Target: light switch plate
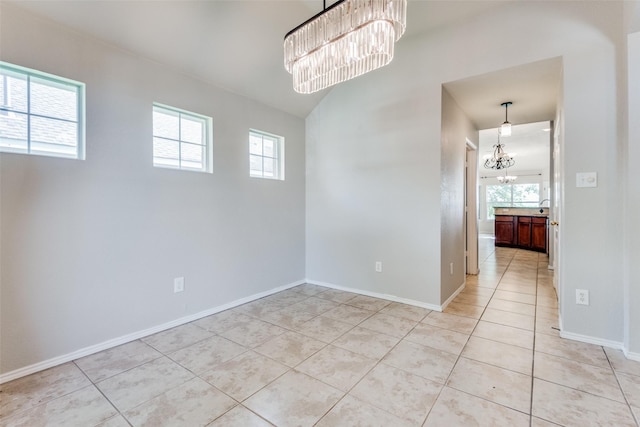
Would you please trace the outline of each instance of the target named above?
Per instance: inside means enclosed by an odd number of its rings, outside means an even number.
[[[576,187],[597,187],[597,172],[584,172],[582,173],[576,173]]]

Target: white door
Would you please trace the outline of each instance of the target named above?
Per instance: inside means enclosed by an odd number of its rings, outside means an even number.
[[[464,224],[466,238],[465,247],[466,262],[465,264],[466,274],[476,275],[479,273],[478,264],[478,215],[477,166],[478,160],[477,153],[477,146],[472,142],[467,139],[466,146],[465,173],[465,226]]]
[[[553,247],[551,264],[554,270],[553,281],[554,286],[558,295],[562,294],[558,288],[558,280],[560,276],[560,255],[559,245],[561,237],[560,223],[561,213],[562,187],[563,180],[562,165],[563,141],[563,121],[562,110],[559,109],[557,119],[554,125],[553,150],[553,158],[554,188],[551,213],[549,224],[550,229],[549,234]]]

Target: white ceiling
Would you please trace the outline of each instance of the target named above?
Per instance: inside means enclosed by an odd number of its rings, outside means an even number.
[[[538,122],[512,126],[512,136],[500,138],[506,152],[514,156],[515,162],[514,166],[508,169],[509,175],[516,175],[529,172],[544,170],[550,168],[550,147],[551,125],[549,121]],[[505,172],[486,169],[482,166],[485,156],[493,156],[494,146],[498,140],[498,128],[480,130],[478,155],[480,164],[479,171],[479,176],[494,176],[501,175]]]
[[[60,1],[54,0],[36,1],[2,0],[42,16],[139,55],[177,69],[197,78],[300,117],[306,117],[328,91],[304,96],[293,91],[291,77],[283,68],[282,38],[291,29],[322,10],[322,0],[218,0],[198,1],[184,0],[162,1]],[[409,0],[407,17],[407,31],[400,41],[449,24],[461,22],[500,5],[503,1],[457,1]]]
[[[561,75],[561,69],[562,63],[560,58],[552,58],[461,80],[444,84],[446,89],[470,118],[478,129],[487,129],[499,126],[505,120],[505,109],[501,104],[508,101],[514,102],[508,109],[508,119],[511,124],[521,124],[554,120]]]
[[[550,132],[544,130],[550,128],[550,121],[555,119],[558,92],[561,79],[561,58],[554,58],[444,84],[444,86],[480,131],[479,136],[479,159],[492,154],[498,139],[498,127],[505,120],[505,109],[501,104],[508,101],[514,102],[508,109],[508,119],[512,126],[512,136],[501,139],[507,153],[515,154],[515,165],[508,170],[511,174],[548,169],[550,164]],[[503,173],[485,169],[481,166],[479,172],[481,176],[493,176]]]

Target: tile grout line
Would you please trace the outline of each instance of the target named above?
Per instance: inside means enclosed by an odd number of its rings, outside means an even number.
[[[191,371],[195,376],[230,398],[237,403],[233,407],[218,416],[207,425],[211,424],[239,406],[244,408],[260,418],[271,424],[271,421],[247,407],[243,404],[252,397],[282,377],[291,372],[295,371],[295,368],[309,358],[326,348],[329,344],[323,342],[325,345],[321,348],[296,365],[292,367],[259,352],[254,349],[272,339],[278,338],[288,332],[294,332],[308,338],[317,339],[303,334],[287,327],[281,326],[255,315],[244,312],[244,314],[252,318],[281,328],[287,330],[284,333],[271,337],[264,342],[255,347],[251,348],[224,337],[216,333],[215,335],[219,336],[244,347],[245,351],[228,360],[232,360],[251,351],[277,363],[281,364],[287,368],[284,372],[266,384],[259,388],[242,400],[238,400],[223,391],[200,376]],[[291,305],[294,305],[306,301],[317,294],[312,295],[300,294],[307,297]],[[288,306],[283,306],[283,307],[273,311],[274,313],[282,310]],[[308,319],[307,322],[320,316],[322,313]],[[202,375],[214,369],[213,367],[212,369],[205,371]],[[226,363],[227,362],[223,362],[218,365]],[[263,314],[269,314],[269,312]],[[338,302],[329,300],[333,302]]]
[[[482,312],[476,323],[470,333],[465,344],[458,355],[440,392],[438,395],[438,398],[443,388],[448,386],[449,381],[458,363],[462,357],[464,350],[468,344],[468,342],[473,335],[473,333],[476,329],[489,303],[487,303]],[[508,269],[515,256],[515,251],[514,254],[510,259],[505,269],[500,276],[495,288],[493,290],[491,297],[489,301],[490,302],[494,295],[504,275]],[[493,403],[511,409],[515,410],[516,409],[482,398],[482,397],[473,395],[473,396]],[[452,387],[452,389],[469,394],[469,393]],[[428,416],[433,408],[432,406],[426,419],[428,419]],[[490,253],[483,263],[488,259],[491,254]],[[495,247],[492,253],[496,253]]]
[[[132,426],[127,417],[120,410],[105,394],[97,385],[91,378],[89,378],[87,374],[77,365],[75,360],[71,362],[76,366],[76,368],[88,379],[91,384],[105,399],[125,421],[129,426]],[[115,417],[115,415],[105,420],[100,421],[98,425],[107,421]]]
[[[625,392],[621,385],[618,377],[618,373],[614,367],[608,354],[603,350],[604,352],[615,379],[627,406],[636,424],[636,425],[640,426],[640,421],[633,410]]]
[[[473,328],[470,332],[464,345],[456,357],[456,359],[451,368],[448,375],[443,384],[443,385],[437,395],[433,405],[431,407],[427,413],[425,418],[423,421],[423,425],[428,419],[445,387],[448,387],[449,380],[463,353],[466,346],[467,346],[468,342],[480,321],[480,319],[484,313],[484,310],[486,310],[486,305],[483,309],[483,311],[478,319],[476,319],[476,322]],[[494,288],[491,296],[489,302],[495,293],[495,288]],[[483,263],[492,255],[490,254],[484,259]],[[504,271],[500,276],[501,279],[504,274]],[[495,245],[492,253],[495,253]],[[465,315],[460,317],[466,317]],[[445,327],[441,329],[446,329]],[[497,289],[497,283],[496,286]],[[509,263],[510,264],[511,260]]]
[[[311,337],[299,331],[291,329],[272,323],[257,316],[253,317],[261,321],[267,322],[283,328],[290,332],[293,332],[302,335],[302,336],[323,342],[325,345],[320,349],[311,354],[307,357],[296,364],[295,366],[291,367],[287,365],[288,370],[276,378],[253,393],[241,402],[238,403],[244,407],[243,403],[251,397],[267,387],[278,379],[290,372],[294,371],[300,373],[300,374],[309,376],[311,378],[321,382],[341,392],[344,391],[339,389],[334,386],[300,371],[296,370],[296,368],[309,359],[321,351],[325,349],[339,339],[360,325],[367,320],[379,313],[390,304],[387,304],[376,311],[370,310],[372,313],[355,324],[350,324],[352,327],[328,343],[322,341],[317,339],[318,338]],[[314,425],[321,421],[329,412],[343,400],[373,369],[379,365],[384,357],[401,341],[416,327],[414,326],[411,330],[407,332],[404,337],[400,338],[400,340],[377,361],[360,379],[346,392],[344,392],[343,396],[334,403],[318,420]],[[341,302],[329,300],[338,304],[338,308],[340,305],[344,305],[365,310],[368,310],[361,307],[354,305],[348,304],[349,300],[356,298],[356,296],[348,300]],[[322,316],[325,312],[318,314],[306,321],[309,321]],[[372,405],[378,409],[383,411],[393,416],[396,416],[383,409],[376,406]],[[262,355],[279,363],[282,363],[266,355]],[[334,346],[343,350],[353,353],[349,350]],[[305,301],[312,296],[308,296],[308,298],[302,301]],[[281,310],[281,309],[274,311],[276,312]],[[419,320],[416,325],[420,323]],[[378,333],[380,332],[374,331],[372,331]],[[261,415],[260,417],[264,419]],[[318,294],[312,295],[314,296]],[[285,307],[281,308],[284,309]]]
[[[501,275],[499,280],[495,287],[491,297],[485,308],[489,305],[490,301],[494,298],[496,292],[503,277],[509,269],[512,263],[515,259],[517,254],[517,249],[511,257],[505,269]],[[521,413],[529,417],[529,422],[531,426],[531,424],[533,415],[531,413],[531,406],[529,413],[526,413],[508,406],[500,404],[482,397],[471,394],[470,395],[481,399],[504,407]],[[533,305],[537,307],[537,276],[538,278],[537,263],[539,258],[539,254],[537,254],[536,261],[536,304]],[[482,315],[481,315],[473,329],[469,338],[470,339],[478,324],[481,321]],[[506,368],[493,365],[487,363],[487,365],[494,366],[513,372],[521,373]],[[449,376],[450,376],[454,369],[458,361],[462,356],[463,349],[460,354],[456,363],[452,369]],[[464,393],[469,394],[468,392],[462,390],[454,389]],[[497,323],[491,322],[490,323],[498,324],[504,326],[508,326]],[[531,316],[534,317],[534,328],[535,330],[535,316]],[[533,382],[533,372],[531,376]],[[491,341],[498,342],[493,340],[492,340],[488,339]],[[533,353],[533,349],[530,349],[532,352]],[[490,255],[487,258],[488,261]],[[515,328],[518,329],[523,329],[521,328]],[[532,361],[533,359],[533,354],[532,355]],[[484,309],[483,312],[484,315]]]
[[[533,411],[534,381],[535,381],[535,363],[536,345],[536,341],[538,306],[538,298],[539,276],[539,255],[536,260],[536,287],[534,319],[532,351],[531,376],[530,399],[530,427],[532,427],[534,415]]]
[[[381,312],[385,308],[390,304],[388,304],[376,311],[370,310],[372,313],[355,324],[350,324],[352,327],[337,337],[329,343],[324,342],[314,337],[311,337],[299,331],[282,326],[276,324],[263,319],[257,316],[251,316],[255,318],[255,319],[276,325],[285,329],[289,332],[297,333],[305,337],[309,338],[323,342],[324,346],[299,362],[294,366],[283,365],[289,368],[285,372],[267,384],[266,384],[246,398],[240,402],[236,401],[240,405],[244,407],[243,403],[256,394],[262,390],[267,387],[278,379],[290,372],[294,371],[307,376],[323,383],[341,392],[343,391],[334,386],[309,375],[303,372],[298,371],[296,368],[309,359],[321,351],[325,349],[334,342],[354,329],[368,319]],[[361,380],[367,375],[380,363],[382,359],[379,359],[373,367],[363,375],[363,377],[358,381],[333,405],[320,417],[316,423],[326,416],[338,403],[342,401]],[[367,310],[363,308],[358,306],[347,304],[350,300],[356,297],[356,296],[350,299],[343,302],[340,302],[332,300],[327,300],[335,303],[339,305],[344,305],[365,310]],[[309,321],[322,316],[325,312],[318,314],[307,320]],[[268,356],[261,353],[257,353],[267,358],[274,361],[282,364],[282,363]],[[375,407],[378,409],[395,416],[387,411],[381,408]],[[305,300],[300,301],[300,302],[308,300],[312,296],[308,296]],[[349,350],[336,347],[349,352],[354,353]],[[273,312],[279,311],[287,307],[284,307]],[[384,358],[390,350],[381,358]],[[265,418],[258,414],[261,418]],[[209,384],[215,387],[215,386],[207,382]],[[246,408],[252,412],[249,408]],[[403,339],[402,337],[399,342]],[[224,415],[223,413],[220,417]],[[319,294],[315,294],[314,296]],[[249,349],[248,351],[253,349]],[[322,292],[318,293],[321,294]]]
[[[306,375],[303,373],[296,370],[297,365],[298,366],[308,359],[326,348],[330,344],[304,334],[298,331],[274,323],[257,316],[258,315],[245,314],[257,320],[277,326],[286,330],[284,333],[270,338],[264,342],[253,348],[247,348],[246,351],[236,356],[230,360],[247,353],[251,351],[277,363],[281,364],[287,368],[284,372],[266,384],[256,390],[244,399],[240,401],[225,393],[214,385],[210,383],[200,376],[197,376],[216,389],[233,399],[238,404],[214,419],[210,424],[222,417],[238,406],[241,406],[257,416],[271,424],[271,421],[247,407],[243,404],[252,397],[273,383],[287,374],[294,371]],[[306,358],[299,362],[294,366],[290,366],[269,356],[256,351],[255,348],[259,347],[272,339],[275,339],[288,332],[292,332],[321,342],[325,345],[311,354]],[[301,294],[308,297],[291,305],[294,305],[303,302],[318,294],[310,295]],[[322,313],[312,317],[303,323],[314,319],[321,316],[324,313]],[[273,311],[273,313],[280,311],[288,307],[287,305],[277,310]],[[332,300],[328,300],[341,305],[343,304]],[[222,362],[221,365],[227,362]],[[235,344],[242,345],[240,343]]]
[[[420,324],[422,320],[427,317],[431,313],[428,313],[409,330],[404,336],[399,339],[397,343],[392,346],[384,355],[379,358],[376,362],[359,380],[355,382],[353,386],[333,405],[314,423],[314,427],[318,423],[330,412],[346,397],[350,395],[350,394],[357,385],[361,383],[363,379],[372,372],[376,367],[380,365],[385,357],[394,349],[414,330],[416,326]],[[366,320],[381,312],[382,309],[386,308],[389,304],[388,304],[383,307],[375,312],[371,315],[364,319],[348,331],[343,334],[339,337],[335,339],[327,345],[332,345],[335,341],[344,335],[358,326]],[[397,418],[402,418],[384,409],[372,404],[368,402],[363,402],[366,404],[374,407]],[[407,372],[405,370],[391,366],[392,368],[402,370],[400,371]],[[420,423],[423,424],[427,417]],[[350,397],[361,400],[354,396]],[[430,380],[426,380],[435,383],[435,381]],[[336,387],[326,384],[332,387],[337,389]],[[361,308],[361,307],[352,306],[352,307]],[[381,332],[374,331],[373,332],[379,333]],[[437,398],[434,401],[434,406]],[[430,412],[432,408],[428,411]],[[403,418],[406,422],[407,420]],[[438,395],[439,398],[439,392]],[[428,418],[428,412],[427,415]]]
[[[182,383],[171,388],[172,389],[179,387],[196,378],[200,379],[213,388],[228,397],[236,403],[233,407],[221,414],[210,422],[212,423],[239,405],[243,406],[241,402],[226,393],[200,376],[209,371],[208,370],[199,375],[195,372],[172,358],[170,355],[186,348],[188,348],[211,338],[218,337],[230,341],[243,347],[244,351],[235,356],[229,360],[247,353],[253,349],[229,339],[215,332],[209,330],[198,325],[193,324],[196,321],[185,324],[186,325],[191,324],[213,335],[193,342],[183,347],[167,352],[162,351],[142,339],[140,341],[156,351],[161,355],[124,371],[101,380],[99,382],[103,381],[134,369],[164,357],[187,371],[194,376]],[[97,385],[97,382],[94,382],[87,376],[89,380],[109,402],[127,422],[131,425],[128,419],[102,391]],[[135,406],[133,409],[145,404],[169,391],[169,389]],[[250,315],[246,315],[256,320],[263,320]],[[76,363],[77,367],[86,375]],[[276,379],[288,372],[286,371]],[[178,328],[185,325],[175,327]],[[227,362],[222,362],[222,364]]]

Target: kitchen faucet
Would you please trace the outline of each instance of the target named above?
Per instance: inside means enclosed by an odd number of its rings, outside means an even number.
[[[543,206],[541,205],[546,201],[550,202],[550,199],[542,199],[544,200],[540,201],[539,206]]]

